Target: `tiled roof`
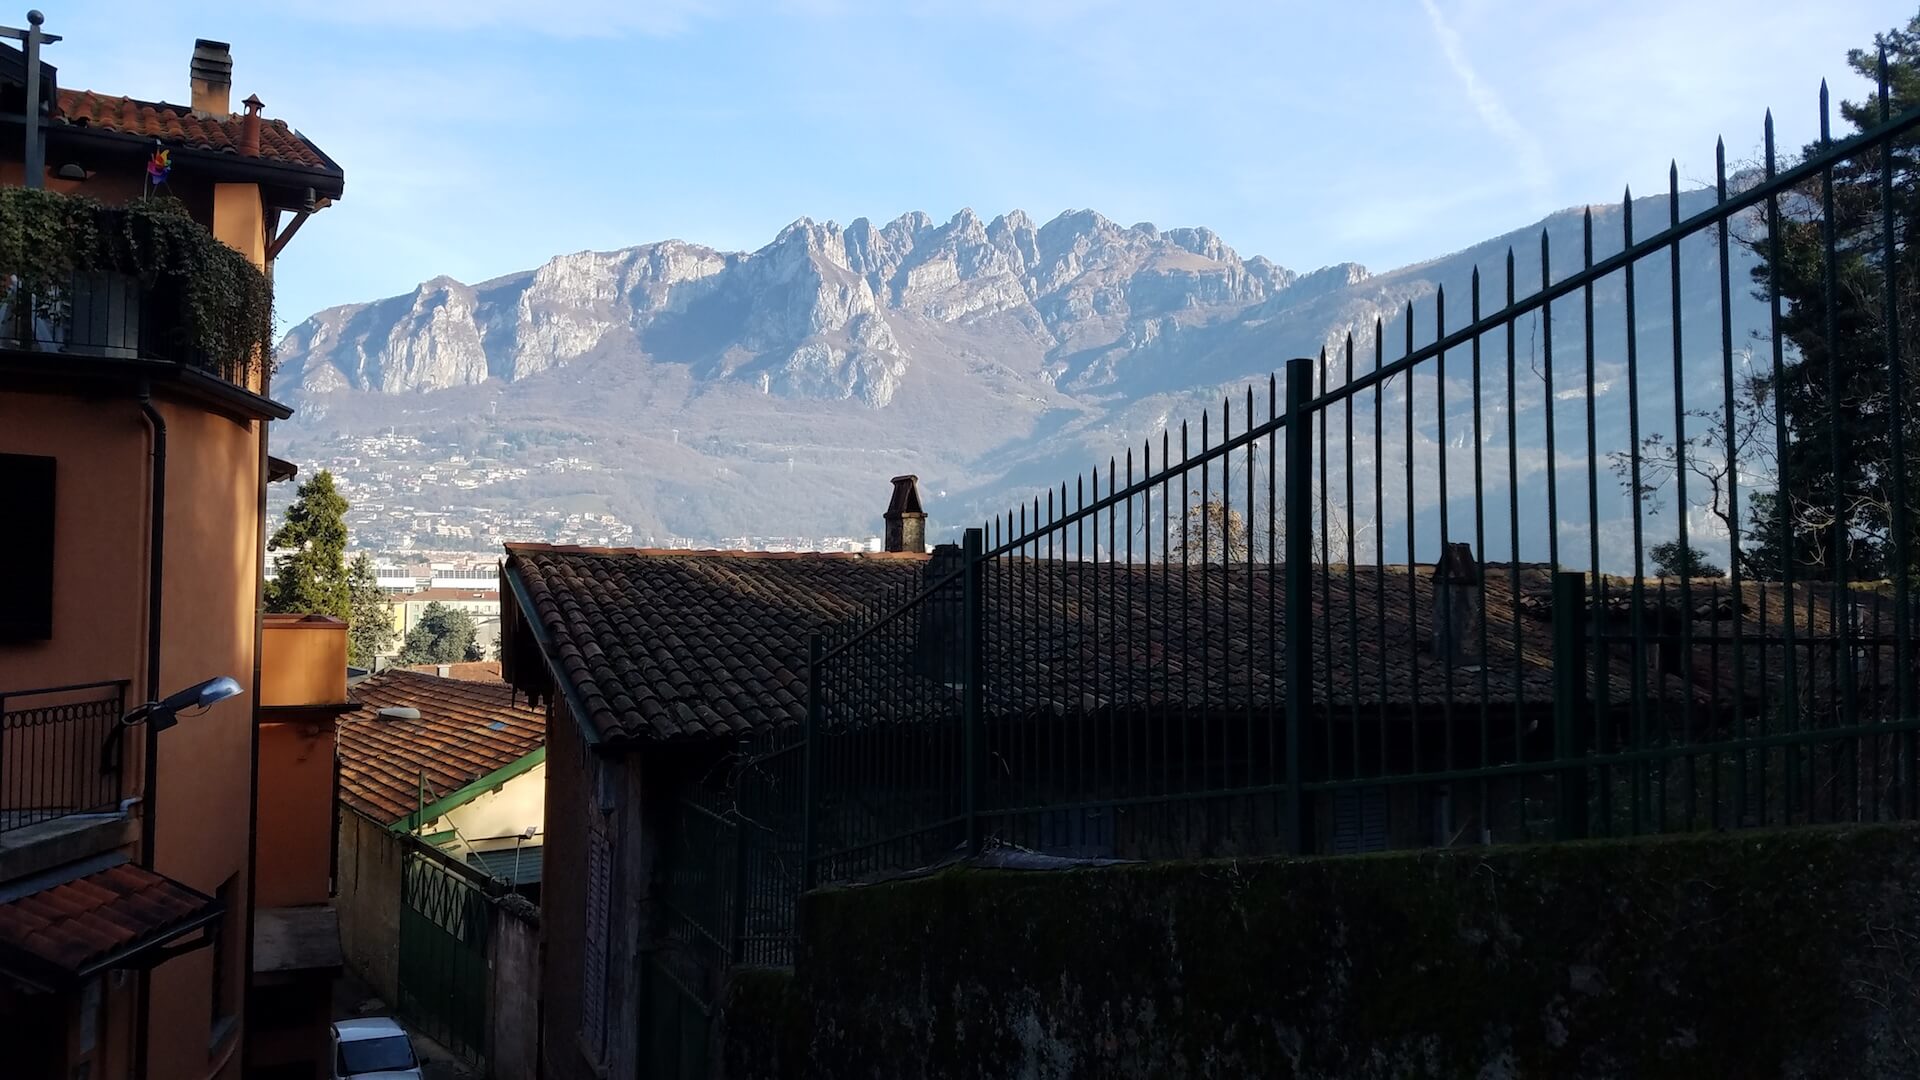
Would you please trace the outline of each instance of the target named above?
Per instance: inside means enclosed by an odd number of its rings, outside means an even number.
[[[195,116],[190,107],[63,88],[59,93],[59,120],[72,125],[158,139],[182,148],[239,154],[244,119],[239,114],[203,118]],[[261,117],[259,159],[277,163],[331,173],[339,171],[317,147],[282,121]]]
[[[921,561],[852,556],[600,551],[512,545],[508,567],[526,593],[553,662],[598,731],[608,738],[678,739],[737,735],[804,720],[807,636],[817,630],[841,635],[852,615],[892,609],[891,594],[922,587]],[[1285,568],[1115,564],[1014,558],[994,560],[985,574],[987,709],[995,714],[1072,713],[1092,708],[1182,707],[1275,708],[1284,705]],[[1552,628],[1539,601],[1552,589],[1547,567],[1484,565],[1485,656],[1451,664],[1433,649],[1436,602],[1432,567],[1314,567],[1308,575],[1314,622],[1312,691],[1315,702],[1334,711],[1382,706],[1435,712],[1449,705],[1550,708],[1555,691]],[[860,658],[826,680],[832,714],[924,719],[958,698],[942,680],[929,678],[919,638],[931,624],[910,617],[861,644]],[[1692,660],[1672,659],[1664,673],[1654,670],[1650,640],[1639,651],[1615,635],[1604,648],[1617,705],[1640,671],[1650,698],[1711,708],[1757,693],[1780,650],[1749,645],[1737,676],[1725,646],[1696,644]],[[1695,635],[1703,642],[1732,631],[1708,623]],[[538,686],[515,662],[506,666],[522,686]],[[1468,630],[1469,653],[1478,649],[1479,624]],[[1764,632],[1750,610],[1743,633]],[[855,684],[887,679],[879,693]],[[1749,587],[1751,609],[1767,592]],[[1768,621],[1780,619],[1777,588]]]
[[[734,735],[804,718],[807,638],[815,631],[828,631],[917,581],[926,556],[897,554],[697,552],[658,550],[618,551],[509,544],[508,572],[517,576],[545,632],[555,649],[554,659],[590,715],[580,718],[609,739],[693,739]]]
[[[498,682],[502,680],[500,660],[457,662],[444,666],[448,668],[446,678],[471,681]],[[431,675],[438,675],[439,668],[444,665],[428,664],[406,665],[405,670]]]
[[[400,669],[390,669],[359,682],[352,691],[361,708],[342,717],[338,729],[341,801],[384,823],[398,822],[421,806],[420,785],[424,776],[426,803],[445,796],[534,752],[545,744],[545,713],[529,707],[504,683],[442,678]],[[421,712],[418,720],[380,718],[379,709],[408,706]]]
[[[215,913],[215,900],[161,875],[129,863],[120,863],[28,894],[0,906],[0,966],[4,966],[4,954],[11,952],[42,968],[52,968],[72,976],[82,976],[121,959],[141,947],[161,944]]]

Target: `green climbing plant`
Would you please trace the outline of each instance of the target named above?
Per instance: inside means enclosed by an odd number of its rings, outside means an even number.
[[[155,321],[170,338],[159,343],[163,349],[176,350],[227,377],[250,375],[256,363],[272,364],[272,287],[266,274],[191,218],[184,205],[172,197],[146,198],[122,207],[109,207],[89,198],[26,188],[0,188],[0,298],[19,319],[29,310],[58,321],[69,317],[64,298],[76,273],[116,273],[136,279],[147,291],[144,303],[158,306],[163,317]]]

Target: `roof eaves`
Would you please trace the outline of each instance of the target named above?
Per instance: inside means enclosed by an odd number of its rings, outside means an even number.
[[[564,697],[576,725],[589,748],[602,748],[603,735],[594,727],[588,710],[578,688],[566,674],[564,665],[560,663],[557,650],[520,577],[519,568],[511,553],[515,545],[508,545],[510,556],[503,565],[502,576],[511,589],[521,612],[521,618],[526,621],[548,669],[550,679]]]
[[[478,796],[523,774],[544,763],[546,758],[546,747],[542,746],[507,765],[481,777],[402,818],[390,827],[397,831],[411,832],[424,823],[435,819],[471,801]]]

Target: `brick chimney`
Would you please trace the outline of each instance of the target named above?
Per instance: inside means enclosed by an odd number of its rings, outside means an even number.
[[[239,147],[240,153],[245,156],[258,156],[260,151],[260,134],[262,102],[256,95],[251,94],[242,102],[246,110]]]
[[[1480,610],[1480,593],[1481,567],[1475,558],[1470,545],[1465,543],[1447,543],[1434,569],[1433,584],[1434,596],[1433,653],[1449,665],[1478,664],[1484,659],[1478,653],[1478,631],[1482,614]]]
[[[192,113],[201,118],[213,117],[222,118],[231,115],[230,100],[232,65],[229,43],[197,38],[190,65],[190,98]]]
[[[891,501],[884,515],[885,527],[884,551],[925,553],[925,513],[920,502],[916,475],[902,475],[892,478],[893,489]]]

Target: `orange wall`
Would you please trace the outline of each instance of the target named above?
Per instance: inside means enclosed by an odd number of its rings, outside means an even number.
[[[257,902],[262,908],[326,903],[329,899],[334,803],[334,733],[331,718],[321,722],[263,723],[260,729],[259,806],[256,878]]]
[[[18,690],[111,679],[134,679],[134,695],[140,691],[143,668],[149,457],[149,438],[137,404],[131,400],[88,400],[76,397],[0,392],[0,451],[55,456],[54,601],[53,633],[50,641],[0,645],[0,687]]]
[[[346,682],[347,624],[339,619],[317,615],[268,614],[263,629],[260,694],[262,707],[340,704],[348,702]]]
[[[250,801],[254,631],[257,597],[260,476],[259,442],[253,428],[194,408],[170,409],[168,517],[161,669],[163,691],[223,674],[238,678],[246,692],[178,725],[161,735],[157,870],[211,895],[237,874],[231,917],[224,920],[227,1009],[238,1012],[244,992],[245,887]],[[152,1076],[206,1076],[219,1061],[210,1059],[207,1046],[211,949],[163,965],[153,974]]]
[[[254,622],[256,610],[260,427],[209,414],[195,405],[157,400],[169,428],[160,694],[221,674],[237,678],[245,692],[196,716],[187,716],[160,737],[156,867],[160,872],[211,895],[233,879],[233,917],[224,920],[227,998],[235,1011],[243,994],[242,966],[249,806]],[[51,455],[56,458],[54,636],[47,642],[0,646],[0,687],[17,689],[114,678],[132,679],[131,702],[146,693],[145,636],[150,440],[137,403],[129,396],[86,397],[0,390],[0,451]],[[199,950],[157,968],[153,975],[152,1076],[188,1078],[215,1075],[227,1051],[209,1053],[212,950]],[[128,758],[138,762],[145,731],[138,730]]]
[[[259,187],[252,184],[220,183],[214,185],[214,207],[212,232],[215,237],[245,255],[258,267],[264,269],[266,265],[265,216]]]

